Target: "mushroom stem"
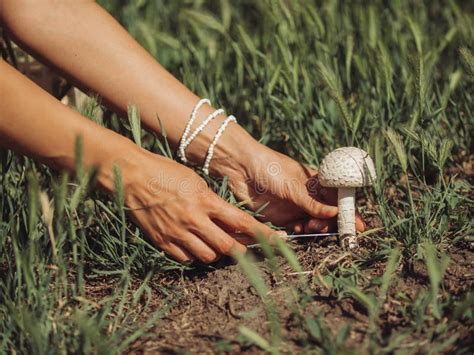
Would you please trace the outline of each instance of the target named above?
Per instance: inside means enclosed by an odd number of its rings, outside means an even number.
[[[357,247],[356,239],[355,214],[355,205],[354,201],[355,193],[355,188],[351,187],[339,187],[338,192],[338,229],[342,246],[348,246],[350,250]]]

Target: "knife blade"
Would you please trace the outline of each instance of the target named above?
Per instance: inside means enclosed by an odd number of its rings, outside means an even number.
[[[318,234],[299,234],[289,235],[284,238],[284,239],[288,239],[293,240],[291,239],[305,238],[318,237],[335,236],[340,234],[338,233],[320,233]],[[247,245],[248,248],[256,248],[260,246],[260,244],[256,243],[258,244]]]
[[[289,235],[285,238],[291,239],[304,238],[319,237],[332,236],[339,235],[339,233],[321,233],[317,234],[299,234]]]

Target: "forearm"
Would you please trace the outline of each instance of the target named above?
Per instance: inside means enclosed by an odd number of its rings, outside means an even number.
[[[83,141],[83,164],[89,167],[94,166],[99,168],[99,184],[107,190],[113,190],[113,165],[118,164],[124,166],[132,164],[135,158],[133,154],[139,149],[131,141],[111,131],[101,127],[62,104],[15,70],[4,61],[0,60],[0,145],[17,151],[39,160],[52,167],[73,172],[75,165],[75,140],[80,136]]]
[[[120,112],[126,112],[127,106],[133,103],[139,107],[144,126],[156,132],[160,131],[159,117],[166,130],[171,144],[177,146],[191,112],[198,98],[163,68],[104,10],[92,1],[12,1],[4,0],[3,19],[5,25],[18,41],[77,82],[83,87],[99,94],[108,105]],[[231,124],[221,139],[215,154],[214,164],[211,164],[211,172],[221,176],[228,172],[219,168],[242,169],[242,165],[236,160],[246,154],[256,142],[239,126]],[[224,117],[219,117],[206,128],[187,150],[187,155],[190,160],[198,164],[203,162],[208,146]],[[197,121],[201,121],[214,110],[209,107],[203,107]]]

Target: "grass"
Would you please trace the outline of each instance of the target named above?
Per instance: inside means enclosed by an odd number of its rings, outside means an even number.
[[[374,159],[379,180],[372,192],[365,193],[362,213],[378,221],[378,226],[361,237],[373,246],[351,263],[341,262],[306,275],[298,255],[282,243],[275,251],[264,247],[265,264],[277,278],[285,276],[275,260],[283,257],[298,277],[288,290],[287,303],[297,324],[293,326],[299,350],[319,349],[323,353],[350,352],[351,322],[344,324],[336,331],[330,328],[331,319],[321,310],[307,311],[316,289],[329,290],[339,301],[352,300],[364,310],[368,318],[359,351],[367,353],[469,351],[469,345],[455,333],[459,324],[473,330],[473,291],[451,294],[443,283],[453,250],[472,249],[472,181],[466,163],[472,153],[474,58],[472,45],[474,41],[473,8],[466,2],[444,1],[343,2],[281,1],[143,1],[126,3],[110,0],[105,5],[146,49],[195,92],[225,107],[237,117],[240,123],[262,142],[316,168],[324,155],[338,146],[355,145],[368,150]],[[149,330],[168,309],[149,306],[155,287],[172,300],[179,293],[168,286],[152,285],[153,274],[185,270],[148,244],[139,230],[125,220],[119,170],[116,174],[116,196],[112,200],[93,190],[95,172],[81,168],[81,142],[77,142],[78,174],[73,178],[55,172],[7,150],[0,150],[0,351],[6,353],[121,353],[137,339],[146,338]],[[256,271],[263,265],[241,257],[241,267],[263,302],[269,331],[240,326],[238,341],[272,353],[291,351],[295,346],[294,338],[287,335],[278,303],[271,295],[271,284]],[[153,136],[141,130],[138,111],[131,106],[127,123],[113,115],[108,121],[98,117],[94,101],[83,110],[88,117],[135,140],[137,144],[161,154],[172,155],[165,138]],[[421,262],[426,273],[426,282],[412,299],[393,286],[413,276]],[[388,332],[383,328],[388,306],[404,318],[403,324]],[[93,298],[88,289],[103,278],[113,280],[114,286],[105,294]],[[215,185],[221,195],[236,203],[223,182]],[[369,274],[377,264],[379,275]]]

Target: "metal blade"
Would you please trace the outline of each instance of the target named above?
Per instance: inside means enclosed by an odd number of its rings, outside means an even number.
[[[339,233],[321,233],[319,234],[302,234],[288,235],[287,238],[289,239],[306,238],[315,237],[319,237],[332,236],[339,235]]]
[[[338,233],[321,233],[319,234],[301,234],[289,235],[284,238],[286,239],[290,239],[307,238],[318,237],[335,236],[340,234]],[[247,245],[248,248],[256,248],[260,246],[260,244],[254,244],[250,245]]]

